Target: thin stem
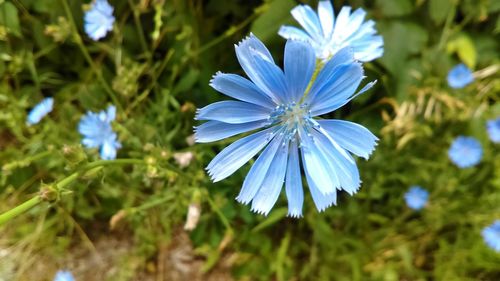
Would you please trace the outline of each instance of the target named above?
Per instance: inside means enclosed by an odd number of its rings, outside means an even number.
[[[96,74],[99,81],[102,85],[104,89],[109,95],[113,102],[119,109],[120,111],[124,111],[116,96],[114,92],[108,84],[104,78],[101,71],[94,62],[91,57],[87,50],[83,44],[83,40],[78,32],[75,22],[68,4],[66,0],[61,0],[66,14],[69,19],[72,28],[75,41],[82,53],[87,62],[90,66],[94,73]]]
[[[41,197],[37,195],[12,209],[0,215],[0,226],[1,226],[12,219],[25,212],[29,210],[40,203],[42,201]]]

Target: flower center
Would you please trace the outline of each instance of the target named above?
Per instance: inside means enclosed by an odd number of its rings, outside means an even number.
[[[297,133],[301,126],[306,132],[310,129],[308,128],[314,127],[316,122],[313,121],[309,107],[308,103],[298,104],[294,103],[278,105],[275,109],[270,115],[268,119],[270,125],[279,124],[283,130],[281,134],[285,135],[284,136],[284,142],[289,141],[295,141]]]

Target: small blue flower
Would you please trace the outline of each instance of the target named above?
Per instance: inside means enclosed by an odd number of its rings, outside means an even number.
[[[70,271],[60,270],[56,273],[56,274],[53,281],[73,281],[75,280],[71,272]]]
[[[409,190],[404,196],[406,203],[408,207],[415,210],[419,210],[423,208],[427,203],[429,195],[428,191],[419,186],[411,186]]]
[[[96,41],[106,36],[107,33],[112,30],[115,19],[113,15],[113,7],[105,0],[95,0],[90,9],[85,12],[84,19],[84,29],[89,37]]]
[[[236,54],[241,66],[250,79],[234,74],[216,73],[209,85],[216,90],[237,100],[216,102],[198,110],[195,119],[208,121],[195,129],[195,141],[204,143],[224,139],[241,133],[255,131],[224,148],[207,166],[208,173],[214,182],[227,178],[262,150],[245,179],[237,201],[246,204],[252,202],[252,211],[267,215],[278,199],[284,183],[289,209],[289,216],[301,217],[304,198],[300,163],[305,174],[311,195],[319,212],[336,203],[337,191],[343,190],[352,195],[357,192],[361,182],[356,162],[350,153],[367,159],[374,149],[377,139],[368,129],[356,123],[340,120],[314,118],[338,109],[373,86],[374,81],[355,93],[364,77],[363,68],[354,58],[352,52],[347,48],[341,50],[321,68],[313,83],[308,87],[317,66],[315,51],[307,42],[288,40],[285,47],[284,60],[284,71],[276,65],[269,51],[259,39],[251,35],[236,46]]]
[[[83,116],[78,126],[78,130],[83,136],[82,144],[88,148],[100,148],[100,154],[102,159],[108,160],[116,158],[117,150],[122,146],[117,140],[117,135],[112,131],[111,122],[115,119],[116,109],[114,106],[109,106],[107,111],[102,111],[98,113],[90,112]]]
[[[27,125],[32,125],[36,124],[45,116],[53,110],[53,105],[54,101],[52,97],[48,97],[43,100],[34,107],[29,113],[27,117]]]
[[[448,151],[448,155],[451,161],[460,168],[466,168],[474,166],[478,164],[481,160],[483,151],[480,143],[475,138],[471,137],[459,136],[453,142],[450,147]]]
[[[492,141],[495,143],[499,143],[500,141],[500,117],[498,117],[495,119],[487,121],[487,130],[491,141]]]
[[[500,220],[496,220],[494,223],[489,226],[484,228],[482,232],[482,235],[485,242],[489,247],[497,252],[500,252]]]
[[[463,88],[474,81],[474,79],[473,75],[471,71],[465,64],[461,63],[452,68],[449,72],[447,78],[449,86],[456,89]]]
[[[290,26],[282,26],[279,31],[279,35],[287,39],[295,39],[309,42],[315,50],[317,57],[323,60],[327,60],[338,51],[345,47],[349,47],[353,49],[355,59],[363,62],[367,62],[383,56],[383,37],[378,35],[374,27],[376,22],[369,20],[364,22],[366,12],[360,8],[356,10],[351,14],[351,7],[343,6],[335,20],[333,7],[330,1],[319,1],[317,14],[309,5],[300,5],[291,10],[291,14],[304,29],[303,30]]]

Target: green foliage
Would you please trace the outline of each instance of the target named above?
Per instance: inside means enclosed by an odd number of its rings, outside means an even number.
[[[500,217],[500,169],[499,146],[488,139],[484,121],[500,116],[499,41],[498,0],[334,1],[337,12],[344,3],[365,8],[385,41],[384,57],[365,65],[367,79],[380,81],[375,88],[331,116],[363,123],[382,140],[370,161],[357,160],[363,182],[360,192],[353,196],[339,194],[339,204],[318,214],[306,188],[304,219],[286,218],[286,198],[282,197],[268,217],[259,216],[234,200],[248,171],[249,164],[223,182],[211,183],[203,168],[232,139],[210,144],[191,145],[194,109],[224,98],[207,85],[215,71],[241,73],[232,46],[252,31],[270,45],[277,62],[282,60],[284,41],[276,33],[282,23],[296,25],[289,13],[298,1],[147,0],[111,1],[116,19],[114,30],[104,39],[95,43],[84,34],[82,16],[90,1],[72,0],[0,0],[0,214],[41,193],[46,201],[0,227],[0,280],[52,280],[55,270],[69,267],[79,280],[224,280],[220,274],[239,280],[500,280],[500,256],[483,243],[480,230]],[[113,125],[123,146],[118,156],[135,162],[93,166],[99,158],[97,150],[82,148],[76,126],[85,112],[103,110],[109,103],[117,106],[117,119]],[[458,134],[478,137],[485,151],[479,166],[461,171],[448,160],[447,148]],[[448,70],[461,61],[474,69],[476,81],[464,89],[452,90],[445,81]],[[418,213],[407,208],[402,195],[415,183],[430,190],[430,203]],[[45,96],[55,97],[55,109],[37,125],[29,127],[25,124],[27,112]],[[202,208],[197,227],[189,233],[183,229],[190,204]],[[194,157],[185,167],[176,159],[185,151]],[[95,264],[95,253],[102,257],[100,266]],[[64,189],[55,188],[66,180]],[[317,1],[306,1],[315,7]]]

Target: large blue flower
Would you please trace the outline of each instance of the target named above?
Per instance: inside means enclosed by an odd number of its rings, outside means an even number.
[[[107,33],[113,29],[113,24],[115,20],[113,13],[113,7],[105,0],[95,0],[90,9],[85,13],[84,18],[84,29],[89,37],[96,41],[106,36]]]
[[[216,73],[210,84],[216,90],[240,101],[223,101],[214,103],[198,110],[196,119],[209,121],[194,129],[197,142],[211,142],[258,129],[263,129],[240,139],[222,150],[207,166],[208,173],[215,183],[231,175],[263,149],[245,179],[237,200],[245,204],[252,202],[252,211],[267,215],[277,201],[284,182],[290,216],[301,217],[304,198],[300,162],[304,171],[311,194],[318,210],[322,211],[336,202],[336,190],[343,190],[351,194],[355,193],[360,185],[359,173],[355,161],[349,152],[368,159],[378,139],[368,130],[362,126],[348,121],[320,119],[314,117],[334,111],[371,87],[373,83],[367,85],[356,94],[356,90],[364,77],[361,64],[356,61],[349,49],[341,50],[321,68],[313,82],[311,80],[317,67],[314,49],[306,42],[287,40],[284,57],[284,72],[277,66],[264,44],[251,35],[236,46],[236,53],[241,66],[250,80],[235,74]]]
[[[38,123],[44,117],[53,110],[53,105],[54,101],[52,97],[48,97],[43,100],[34,107],[28,114],[26,123],[29,125],[33,125]]]
[[[75,280],[71,272],[70,271],[60,270],[55,274],[54,281],[73,281]]]
[[[101,157],[106,160],[115,159],[117,151],[122,146],[117,140],[117,135],[112,131],[111,122],[115,119],[116,109],[114,106],[109,106],[107,111],[102,111],[98,113],[90,112],[83,116],[78,126],[78,130],[83,136],[82,144],[89,148],[99,148]]]
[[[295,39],[307,41],[314,47],[317,57],[324,60],[329,58],[344,47],[352,47],[355,59],[364,62],[370,61],[383,56],[383,38],[378,35],[374,27],[376,23],[371,20],[364,22],[366,12],[360,8],[356,10],[351,14],[351,7],[346,6],[342,7],[336,19],[332,5],[330,1],[319,1],[317,14],[309,5],[300,5],[291,10],[291,14],[305,30],[289,26],[282,26],[279,31],[279,35],[287,39]]]
[[[496,220],[494,223],[489,226],[484,228],[482,232],[482,235],[485,242],[489,247],[498,252],[500,252],[500,220]]]
[[[450,147],[448,151],[448,155],[451,161],[455,164],[460,168],[466,168],[474,166],[478,164],[481,160],[483,151],[480,143],[475,138],[471,137],[459,136],[453,142]]]
[[[487,121],[487,131],[490,138],[494,143],[499,143],[500,141],[500,117],[498,117],[495,119]]]
[[[447,78],[448,83],[450,87],[458,89],[458,88],[462,88],[466,86],[474,81],[474,79],[473,75],[471,71],[465,64],[461,63],[452,68],[449,72]]]
[[[427,203],[429,195],[428,191],[419,186],[411,186],[409,190],[404,196],[406,203],[408,207],[415,210],[419,210],[423,208]]]

